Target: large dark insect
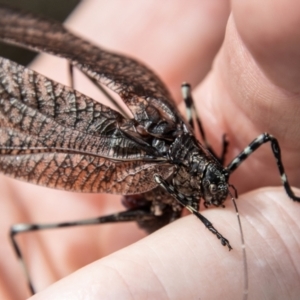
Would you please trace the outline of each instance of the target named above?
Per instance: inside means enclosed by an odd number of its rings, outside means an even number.
[[[133,114],[132,119],[73,90],[4,58],[0,58],[0,170],[5,174],[18,179],[49,187],[71,191],[122,194],[125,211],[91,220],[60,224],[19,224],[12,228],[11,237],[18,256],[22,258],[20,250],[14,238],[17,233],[49,228],[73,226],[96,223],[135,221],[148,232],[152,232],[180,217],[184,207],[200,219],[209,230],[218,237],[223,245],[231,249],[230,242],[216,230],[210,221],[198,212],[201,197],[205,206],[222,206],[228,196],[230,184],[228,182],[230,175],[249,155],[266,142],[270,142],[285,190],[291,199],[300,202],[291,189],[284,171],[278,142],[274,137],[266,133],[260,135],[226,167],[223,166],[227,143],[224,138],[222,155],[219,159],[208,145],[204,147],[194,138],[192,117],[195,113],[189,85],[183,83],[182,90],[188,112],[188,123],[181,117],[167,89],[158,77],[146,67],[133,59],[102,50],[68,32],[60,23],[4,7],[0,7],[0,39],[6,42],[59,56],[68,59],[72,65],[82,71],[97,85],[103,84],[118,94]],[[196,122],[206,144],[206,139],[199,119],[196,115]],[[35,291],[30,283],[31,292]]]

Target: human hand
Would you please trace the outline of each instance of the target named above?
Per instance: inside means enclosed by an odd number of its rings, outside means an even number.
[[[220,149],[220,139],[223,133],[227,133],[230,144],[228,162],[261,132],[267,131],[278,138],[282,149],[283,161],[291,183],[299,187],[299,131],[297,88],[297,28],[294,24],[299,18],[293,16],[297,10],[292,8],[273,11],[271,7],[289,5],[273,1],[269,8],[261,11],[260,4],[232,3],[233,13],[229,18],[225,40],[216,57],[213,68],[202,82],[221,44],[229,11],[227,4],[207,2],[164,5],[159,2],[135,4],[124,8],[120,2],[116,7],[105,4],[87,3],[70,22],[70,29],[79,25],[82,31],[90,29],[90,36],[100,45],[138,57],[156,70],[170,87],[177,100],[181,81],[191,82],[195,89],[194,98],[207,134],[214,148]],[[169,225],[143,240],[100,260],[95,260],[140,238],[143,234],[133,225],[109,225],[58,232],[58,230],[28,238],[22,248],[27,252],[34,283],[39,291],[48,284],[90,262],[95,262],[67,277],[36,295],[33,299],[88,298],[138,298],[233,299],[241,297],[243,290],[243,266],[236,218],[231,203],[227,201],[225,209],[220,208],[207,210],[202,212],[230,242],[234,249],[230,254],[211,233],[193,215],[183,218]],[[292,202],[284,192],[283,188],[256,188],[281,184],[274,158],[268,146],[264,146],[240,167],[229,180],[239,191],[238,206],[242,217],[248,261],[250,299],[269,299],[296,298],[298,294],[299,227],[296,221],[300,213],[300,204]],[[48,222],[78,219],[121,211],[118,196],[104,195],[87,195],[61,192],[3,179],[3,187],[6,209],[18,222]],[[67,83],[54,58],[48,58],[33,67],[52,78]],[[96,98],[100,97],[80,80],[80,74],[75,73],[75,87]],[[5,264],[9,280],[9,286],[13,287],[15,267],[11,255]],[[102,22],[109,25],[101,32]],[[124,24],[133,24],[130,31]],[[12,218],[7,218],[5,224],[10,224]],[[11,293],[19,293],[12,288]]]

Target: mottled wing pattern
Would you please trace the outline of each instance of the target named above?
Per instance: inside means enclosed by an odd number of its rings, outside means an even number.
[[[105,106],[73,90],[6,59],[0,58],[0,169],[4,173],[17,178],[42,185],[63,189],[86,192],[103,192],[129,194],[144,192],[153,189],[156,185],[151,179],[156,171],[166,179],[173,171],[173,167],[155,155],[154,151],[151,147],[136,136],[134,131],[130,131],[131,121],[123,118],[120,114]]]
[[[158,120],[167,123],[162,129],[158,128],[151,130],[156,134],[163,136],[167,128],[175,128],[180,116],[168,91],[163,83],[154,73],[141,63],[131,58],[109,52],[99,48],[84,40],[79,38],[68,31],[60,23],[27,13],[0,6],[0,39],[32,49],[49,53],[69,59],[72,63],[91,78],[100,83],[104,84],[120,95],[133,114],[135,119],[140,123],[149,127]],[[153,115],[156,115],[155,120],[153,120]]]
[[[151,178],[157,173],[166,178],[174,171],[171,165],[137,161],[114,161],[98,156],[69,153],[50,152],[48,153],[43,153],[11,155],[0,154],[0,171],[7,175],[27,182],[58,189],[80,192],[99,193],[101,192],[126,195],[143,193],[153,189],[158,185]]]

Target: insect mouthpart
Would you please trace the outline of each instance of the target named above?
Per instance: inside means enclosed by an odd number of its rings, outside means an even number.
[[[218,164],[214,163],[209,163],[206,168],[203,179],[202,184],[204,203],[205,207],[212,205],[219,206],[223,205],[223,203],[226,199],[228,195],[228,171]]]

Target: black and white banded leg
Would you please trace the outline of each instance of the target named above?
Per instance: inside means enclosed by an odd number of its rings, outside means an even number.
[[[38,224],[28,224],[24,223],[16,224],[11,227],[10,234],[10,238],[15,252],[23,268],[30,291],[33,295],[36,292],[34,288],[27,268],[21,251],[16,240],[16,236],[21,233],[52,229],[71,227],[80,226],[100,224],[109,223],[124,222],[137,221],[142,221],[146,220],[153,219],[153,214],[142,209],[138,209],[134,210],[129,210],[122,212],[110,215],[94,218],[77,221],[69,222],[58,223]]]
[[[201,135],[203,141],[205,146],[219,161],[223,166],[224,164],[226,155],[229,143],[226,139],[226,135],[224,134],[222,138],[222,151],[220,157],[218,156],[212,148],[207,139],[199,116],[196,109],[195,108],[194,101],[191,94],[191,88],[190,84],[184,82],[181,86],[182,97],[183,97],[186,106],[187,120],[189,124],[193,129],[195,128],[193,120],[193,115],[195,116],[195,120]]]
[[[228,172],[230,174],[246,159],[256,150],[265,143],[270,142],[271,144],[271,148],[273,152],[281,178],[281,180],[287,194],[292,200],[300,202],[300,197],[295,196],[288,181],[287,175],[285,173],[281,157],[281,152],[279,144],[276,138],[271,135],[267,133],[263,133],[254,140],[235,158],[233,160],[227,167]]]
[[[229,251],[233,249],[232,248],[228,240],[221,235],[214,227],[212,223],[201,214],[187,201],[185,196],[178,192],[174,187],[164,180],[161,176],[155,174],[154,178],[157,183],[163,188],[172,196],[183,206],[186,208],[199,219],[201,220],[201,221],[205,226],[207,228],[220,239],[222,245],[228,247]]]

